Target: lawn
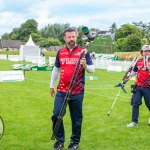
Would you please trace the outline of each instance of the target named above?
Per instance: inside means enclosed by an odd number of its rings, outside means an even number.
[[[82,135],[79,150],[149,150],[150,144],[148,141],[150,126],[147,125],[148,119],[150,115],[144,103],[140,108],[139,126],[134,128],[127,128],[126,126],[131,120],[131,110],[130,99],[131,95],[130,90],[130,85],[135,81],[129,81],[125,87],[128,93],[126,94],[121,91],[109,117],[108,118],[107,114],[117,94],[120,89],[113,86],[122,80],[124,72],[120,73],[114,72],[108,72],[105,70],[96,70],[93,76],[97,76],[99,80],[87,80],[85,87],[85,95],[83,107],[83,118]],[[54,143],[50,138],[52,134],[51,125],[52,127],[51,119],[54,99],[49,94],[50,71],[26,71],[26,80],[22,82],[0,82],[0,113],[5,123],[5,130],[3,138],[0,141],[0,150],[51,150]],[[65,129],[66,133],[66,141],[64,150],[66,150],[68,145],[71,132],[71,125],[68,108],[67,107],[67,112],[64,118]],[[0,70],[11,70],[14,63],[6,60],[0,60]],[[92,75],[87,73],[86,76]]]

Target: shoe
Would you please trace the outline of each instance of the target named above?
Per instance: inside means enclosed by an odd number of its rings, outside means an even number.
[[[77,150],[79,146],[80,145],[72,142],[70,142],[70,143],[67,150]]]
[[[133,127],[138,126],[138,123],[132,122],[126,126],[129,127]]]
[[[56,141],[56,144],[55,142],[54,146],[52,150],[62,150],[64,146],[64,143],[60,141]]]
[[[148,126],[150,126],[150,117],[148,120]]]

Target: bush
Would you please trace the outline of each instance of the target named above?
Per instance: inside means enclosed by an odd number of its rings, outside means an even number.
[[[138,58],[142,57],[140,53],[141,52],[115,52],[114,55],[119,57],[120,60],[125,60],[130,61],[134,59],[134,57],[138,57]]]
[[[8,55],[6,54],[11,55],[19,55],[19,50],[5,51],[7,50],[2,50],[1,49],[0,54],[5,54]]]

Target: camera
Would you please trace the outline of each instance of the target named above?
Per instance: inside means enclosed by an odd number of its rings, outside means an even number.
[[[94,40],[95,38],[95,36],[96,38],[98,34],[96,33],[98,32],[91,32],[88,27],[84,26],[83,28],[82,26],[82,40],[85,42],[90,42]]]

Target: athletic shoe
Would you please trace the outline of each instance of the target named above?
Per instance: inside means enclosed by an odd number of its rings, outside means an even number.
[[[148,124],[150,127],[150,117],[148,120]]]
[[[60,141],[56,141],[56,144],[55,142],[54,146],[52,150],[62,150],[64,146],[64,143]]]
[[[67,150],[77,150],[79,146],[79,145],[72,142],[70,142],[70,143]]]
[[[132,122],[126,126],[129,127],[133,127],[138,126],[138,123]]]

